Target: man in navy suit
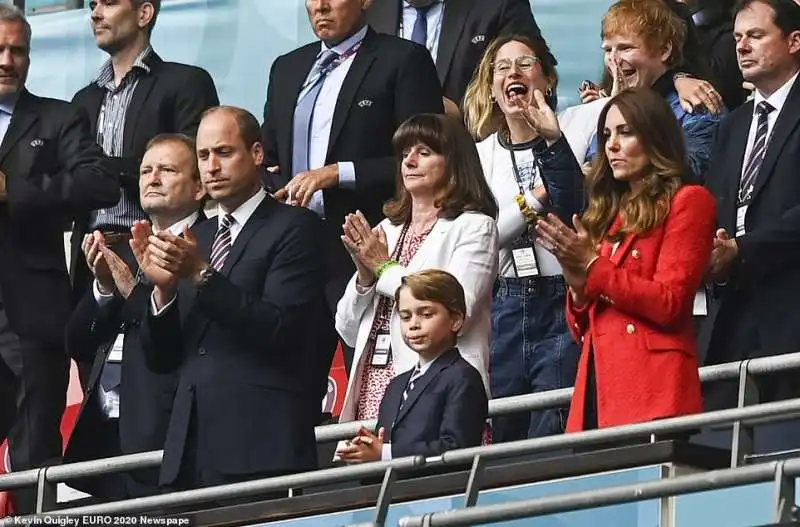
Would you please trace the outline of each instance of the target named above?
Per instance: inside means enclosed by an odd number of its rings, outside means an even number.
[[[419,362],[415,368],[396,377],[388,385],[380,406],[377,435],[363,427],[356,438],[341,445],[337,451],[337,457],[349,463],[375,461],[415,455],[436,456],[446,451],[480,445],[488,412],[488,400],[479,372],[462,358],[456,346],[457,338],[465,320],[466,306],[463,289],[455,277],[442,270],[427,270],[405,277],[396,295],[404,341],[419,354]]]
[[[162,231],[152,236],[144,224],[133,226],[133,248],[143,274],[154,284],[151,306],[141,325],[147,364],[155,373],[176,373],[178,385],[167,430],[159,483],[174,488],[197,488],[310,470],[317,468],[314,426],[319,422],[321,401],[326,391],[329,360],[316,352],[335,347],[335,332],[324,305],[325,262],[318,250],[321,222],[314,212],[280,203],[263,191],[259,168],[264,160],[260,128],[254,116],[239,108],[219,107],[206,111],[198,129],[196,148],[202,183],[211,198],[218,202],[217,221],[204,222],[181,237]]]

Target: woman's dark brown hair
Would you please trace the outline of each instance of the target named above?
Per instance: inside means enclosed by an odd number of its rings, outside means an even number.
[[[486,181],[476,147],[471,137],[462,124],[453,118],[437,114],[418,114],[410,118],[400,125],[393,137],[393,145],[398,163],[397,186],[395,198],[386,203],[383,209],[384,214],[395,226],[411,220],[412,197],[405,187],[401,170],[404,150],[423,144],[445,158],[445,175],[443,188],[439,190],[436,205],[441,209],[440,216],[451,220],[468,211],[480,212],[496,219],[499,208]]]
[[[621,229],[608,239],[616,242],[629,233],[644,234],[664,221],[669,211],[672,197],[686,181],[686,176],[689,171],[683,133],[671,109],[662,96],[649,88],[623,90],[609,101],[599,116],[597,131],[598,152],[586,181],[588,200],[588,206],[582,217],[582,221],[593,241],[598,242],[605,237],[618,214],[622,221]],[[628,126],[642,144],[649,162],[641,183],[634,191],[628,182],[615,179],[605,150],[607,138],[605,122],[608,112],[613,107],[617,107]]]

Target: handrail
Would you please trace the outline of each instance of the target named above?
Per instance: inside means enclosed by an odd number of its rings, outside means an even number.
[[[391,461],[326,469],[299,474],[180,492],[156,496],[119,501],[55,511],[59,515],[102,514],[144,512],[149,510],[200,504],[204,502],[254,495],[310,485],[322,485],[379,475],[389,467],[399,470],[413,470],[420,467],[434,467],[469,461],[479,454],[482,459],[495,459],[547,450],[577,447],[664,433],[672,433],[696,429],[701,426],[728,424],[740,421],[757,420],[761,422],[779,421],[800,415],[800,398],[745,407],[671,418],[643,423],[515,442],[449,452],[443,455],[426,459],[417,458],[402,458]],[[51,477],[48,468],[47,480],[53,482],[64,479],[66,470],[57,477]]]
[[[154,451],[47,467],[46,477],[49,481],[64,482],[75,478],[129,471],[133,469],[154,468],[160,466],[163,450]],[[489,403],[489,416],[494,416],[523,411],[531,411],[568,405],[573,388],[567,388],[551,391],[492,400]],[[791,369],[800,368],[800,352],[789,354],[752,359],[747,365],[747,374],[759,375]],[[374,427],[374,421],[335,424],[316,427],[315,433],[318,442],[325,442],[354,437],[362,425]],[[700,377],[702,382],[736,379],[739,375],[743,361],[704,367],[700,369]],[[40,468],[0,475],[0,491],[36,485],[39,479]],[[446,460],[455,455],[455,451],[449,455]]]
[[[399,527],[461,527],[500,522],[571,511],[582,510],[659,498],[771,481],[781,472],[788,477],[800,475],[800,458],[759,464],[740,468],[719,470],[649,482],[632,484],[505,503],[430,513],[425,515],[400,518]]]

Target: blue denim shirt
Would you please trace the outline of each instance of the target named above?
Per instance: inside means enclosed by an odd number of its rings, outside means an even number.
[[[686,112],[681,105],[679,97],[674,87],[672,71],[670,71],[659,79],[653,86],[655,90],[662,94],[669,105],[683,130],[688,157],[687,161],[697,183],[704,183],[705,175],[710,165],[715,136],[719,123],[725,114],[714,115],[704,109],[698,110],[691,114]],[[586,160],[591,161],[597,153],[597,137],[594,136],[587,152]]]

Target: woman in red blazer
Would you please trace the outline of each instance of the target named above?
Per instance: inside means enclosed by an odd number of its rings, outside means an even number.
[[[575,338],[582,344],[582,352],[566,431],[574,431],[633,423],[699,412],[702,406],[692,315],[693,300],[710,260],[715,226],[715,203],[711,194],[700,186],[685,184],[688,170],[682,132],[667,103],[652,90],[626,90],[609,101],[598,121],[599,154],[586,181],[589,204],[581,219],[573,217],[574,231],[552,215],[536,224],[543,243],[558,258],[570,289],[567,318]]]

